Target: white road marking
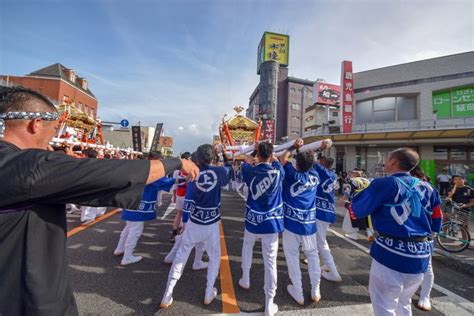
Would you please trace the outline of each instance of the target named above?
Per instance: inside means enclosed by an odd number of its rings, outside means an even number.
[[[164,214],[161,218],[161,220],[164,220],[175,208],[176,204],[172,202],[171,202],[168,207]]]
[[[474,303],[443,287],[435,283],[433,286],[434,289],[446,295],[446,297],[440,297],[432,298],[432,304],[439,311],[449,315],[454,313],[457,315],[474,315]],[[338,237],[343,239],[356,247],[369,255],[370,250],[366,247],[348,238],[332,229],[328,230]],[[347,308],[347,312],[351,312],[354,305],[348,306],[332,307],[328,309],[324,315],[330,315],[329,310],[337,308],[342,308],[337,310],[338,314]],[[244,201],[246,199],[241,193],[237,191]],[[363,304],[362,306],[371,306],[371,304]],[[310,312],[318,311],[318,309],[314,309]],[[294,314],[294,310],[288,313]],[[372,314],[372,309],[370,309],[370,314]],[[302,311],[298,311],[299,316]],[[283,314],[280,311],[279,314]]]

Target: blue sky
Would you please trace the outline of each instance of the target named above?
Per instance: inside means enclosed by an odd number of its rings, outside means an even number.
[[[247,106],[249,97],[259,80],[256,71],[257,46],[264,30],[290,34],[290,55],[289,74],[296,77],[312,79],[322,78],[338,84],[341,60],[353,60],[355,72],[411,61],[473,50],[473,1],[246,1],[215,0],[159,1],[144,0],[126,1],[51,1],[0,0],[0,74],[23,75],[56,62],[75,69],[79,75],[88,78],[90,88],[99,99],[99,116],[105,120],[119,120],[126,118],[133,123],[140,122],[153,126],[158,122],[164,122],[165,132],[175,138],[175,151],[194,150],[197,145],[211,140],[224,113],[231,113],[236,104]]]

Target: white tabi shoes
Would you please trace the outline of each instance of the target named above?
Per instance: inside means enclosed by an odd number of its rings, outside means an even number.
[[[136,263],[142,260],[144,258],[141,256],[132,256],[130,257],[123,257],[121,261],[120,265],[124,266]]]
[[[302,306],[304,305],[304,297],[301,289],[299,292],[294,286],[293,284],[289,284],[288,286],[287,284],[287,291],[292,298],[296,301],[296,303]]]
[[[217,295],[217,290],[216,288],[212,288],[210,289],[206,289],[205,297],[204,302],[205,305],[210,305],[211,303]]]
[[[418,300],[417,306],[418,308],[424,311],[431,311],[432,307],[431,306],[430,298],[428,297],[420,297],[419,302]]]

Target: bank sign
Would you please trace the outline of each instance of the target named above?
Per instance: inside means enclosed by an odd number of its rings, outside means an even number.
[[[289,36],[287,35],[268,32],[265,32],[262,37],[260,42],[258,46],[257,67],[257,74],[261,73],[260,72],[260,65],[264,62],[271,60],[275,60],[282,66],[288,66],[289,56]]]
[[[341,68],[341,89],[340,98],[341,96],[340,106],[342,123],[342,127],[343,133],[352,133],[353,118],[354,98],[354,93],[353,89],[354,85],[353,79],[352,62],[350,61],[343,61]]]
[[[463,87],[461,88],[455,88],[451,90],[447,91],[437,92],[433,92],[432,98],[432,102],[433,110],[437,112],[437,118],[464,117],[470,117],[474,116],[474,87]]]

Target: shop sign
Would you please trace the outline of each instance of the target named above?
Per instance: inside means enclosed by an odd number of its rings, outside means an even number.
[[[353,86],[354,88],[352,65],[352,61],[343,61],[341,69],[341,88],[340,99],[341,97],[340,105],[342,124],[343,129],[343,133],[352,133],[353,115],[354,95]]]
[[[474,87],[464,87],[460,88],[456,88],[448,91],[438,92],[433,92],[432,97],[432,105],[433,109],[437,114],[437,118],[464,117],[470,117],[474,116]]]
[[[313,89],[314,93],[313,94],[313,104],[334,105],[338,104],[340,99],[340,85],[329,84],[324,82],[315,82]]]
[[[257,73],[260,73],[260,65],[264,62],[271,60],[275,60],[282,66],[288,66],[289,58],[289,36],[284,34],[280,34],[269,32],[265,32],[263,35],[258,47],[257,64]]]
[[[272,143],[274,143],[275,131],[275,120],[264,120],[263,123],[264,130],[263,132],[264,140],[267,140],[271,142]]]

